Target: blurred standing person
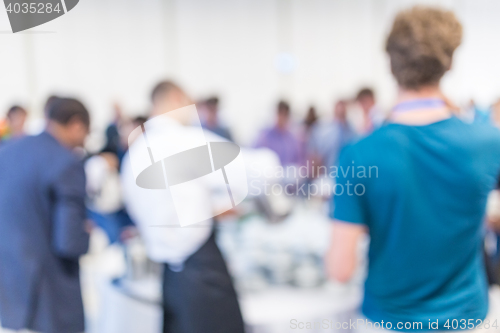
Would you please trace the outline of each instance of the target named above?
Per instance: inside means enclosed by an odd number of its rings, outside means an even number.
[[[290,130],[290,107],[288,103],[284,101],[280,101],[277,106],[277,116],[275,125],[272,127],[263,131],[258,138],[253,148],[267,148],[275,152],[279,156],[282,166],[297,165],[302,163],[300,143],[295,134]]]
[[[306,114],[306,116],[304,120],[302,125],[301,138],[302,150],[303,152],[307,151],[307,148],[309,145],[313,131],[313,130],[318,122],[319,117],[318,116],[316,110],[314,106],[310,106]]]
[[[356,128],[360,136],[365,136],[371,133],[375,129],[381,126],[384,120],[383,114],[380,111],[376,105],[375,95],[374,91],[370,88],[362,88],[358,93],[354,101],[359,105],[361,111],[360,118],[356,122]]]
[[[305,130],[306,133],[310,133],[310,132],[315,124],[316,124],[318,120],[318,116],[316,110],[317,109],[313,106],[310,106],[308,110],[305,118],[303,123]]]
[[[219,98],[214,96],[209,98],[203,102],[204,107],[205,111],[204,115],[205,117],[202,122],[202,127],[232,142],[232,137],[230,132],[228,128],[224,126],[220,123],[219,114]]]
[[[105,148],[101,149],[105,152],[113,154],[117,157],[120,165],[127,148],[122,142],[120,134],[120,127],[124,124],[123,113],[121,107],[117,102],[113,106],[114,115],[114,119],[112,123],[107,127],[105,132],[106,138]]]
[[[222,256],[215,242],[213,231],[213,219],[192,227],[180,227],[179,221],[173,199],[169,190],[152,190],[137,187],[128,153],[123,164],[122,179],[126,207],[144,240],[147,252],[151,260],[165,264],[163,280],[164,333],[243,333],[244,329],[242,317],[233,285]],[[153,108],[151,118],[162,116],[154,122],[146,122],[143,128],[147,128],[149,132],[175,131],[184,144],[197,139],[192,136],[191,120],[186,114],[172,111],[191,105],[191,100],[180,87],[168,80],[157,84],[152,93]],[[205,216],[210,216],[214,208],[205,195],[210,189],[199,185],[195,190],[185,193],[196,210],[207,210]],[[176,142],[165,142],[165,145],[176,145]],[[133,143],[128,151],[137,149]]]
[[[25,109],[19,106],[15,105],[10,108],[7,113],[6,118],[6,125],[5,123],[6,128],[5,132],[1,140],[4,141],[11,139],[14,139],[22,137],[25,135],[24,127],[28,113]]]
[[[79,274],[79,257],[87,252],[89,237],[85,227],[85,176],[82,161],[72,150],[82,146],[89,130],[89,113],[79,101],[72,99],[60,99],[50,107],[46,131],[36,136],[27,136],[8,145],[0,151],[0,241],[0,318],[3,328],[14,330],[28,329],[38,332],[65,333],[84,332],[84,317]]]
[[[307,175],[308,181],[315,177],[316,173],[317,173],[315,167],[317,166],[316,162],[311,155],[308,154],[308,149],[311,144],[312,135],[319,118],[317,114],[316,110],[314,106],[310,106],[307,111],[306,115],[299,129],[298,134],[298,138],[302,161],[303,165],[307,168]]]
[[[119,160],[113,153],[107,152],[103,152],[93,156],[86,160],[84,168],[86,173],[87,184],[86,188],[87,192],[87,201],[88,217],[107,234],[110,244],[121,241],[121,236],[123,231],[134,225],[124,208],[121,192],[121,186],[119,172]]]
[[[8,137],[7,136],[9,132],[9,131],[6,119],[0,119],[0,146],[1,148],[2,141],[4,137]]]
[[[500,128],[500,100],[498,100],[491,106],[490,117],[490,122],[495,126],[499,128]]]
[[[481,108],[472,98],[464,108],[460,110],[460,118],[467,122],[482,122],[484,123],[489,121],[490,110]]]
[[[372,323],[386,323],[382,328],[403,331],[424,331],[475,328],[480,332],[492,327],[494,318],[486,318],[488,311],[488,289],[482,252],[485,210],[488,194],[494,188],[500,169],[500,131],[492,126],[465,123],[455,116],[454,111],[441,91],[439,83],[442,77],[450,68],[454,51],[461,43],[462,27],[453,12],[426,7],[416,7],[399,13],[396,17],[386,43],[386,49],[391,61],[391,70],[399,86],[398,100],[389,117],[389,123],[366,138],[344,149],[340,158],[339,168],[356,167],[354,172],[339,173],[338,182],[346,191],[334,197],[335,206],[331,216],[334,220],[331,249],[328,256],[329,270],[332,277],[340,281],[348,281],[353,275],[358,262],[357,253],[357,242],[365,233],[370,236],[368,272],[365,284],[362,313]],[[358,331],[370,331],[369,326],[361,326]],[[404,327],[400,323],[410,323],[411,327]],[[366,168],[364,175],[360,167]]]
[[[128,137],[133,129],[144,124],[147,120],[145,117],[139,116],[129,120],[122,119],[120,126],[115,128],[119,131],[119,138],[115,140],[107,134],[108,139],[104,147],[101,152],[87,159],[85,163],[85,167],[87,182],[87,201],[88,217],[107,234],[110,244],[124,242],[130,234],[135,234],[134,225],[124,206],[120,177],[121,161],[118,153],[119,149],[123,149],[124,153],[128,150]]]
[[[316,161],[318,161],[317,165],[323,165],[329,168],[337,163],[338,156],[342,148],[356,138],[356,135],[347,122],[347,101],[341,100],[335,104],[332,121],[326,124],[318,124],[313,130],[308,148],[308,155]]]

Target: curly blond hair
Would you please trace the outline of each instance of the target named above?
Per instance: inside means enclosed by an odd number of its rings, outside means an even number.
[[[453,12],[429,7],[417,6],[409,10],[400,12],[396,17],[386,43],[386,50],[390,56],[392,73],[400,86],[409,89],[416,89],[426,85],[437,84],[441,78],[450,67],[454,51],[460,45],[462,38],[462,26]]]

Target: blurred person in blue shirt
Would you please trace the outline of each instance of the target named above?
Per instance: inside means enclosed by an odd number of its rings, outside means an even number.
[[[452,12],[425,7],[416,7],[397,14],[385,47],[391,59],[391,70],[399,85],[398,100],[389,117],[389,122],[369,136],[344,149],[341,154],[331,216],[334,220],[331,247],[327,258],[329,273],[336,280],[346,282],[354,275],[358,260],[357,242],[366,234],[370,235],[368,273],[365,284],[362,312],[369,324],[358,326],[359,331],[371,331],[373,326],[400,331],[424,331],[460,329],[476,329],[480,332],[500,324],[488,316],[488,289],[483,256],[484,219],[488,194],[494,187],[500,171],[500,131],[492,126],[465,123],[455,116],[451,104],[443,95],[439,86],[440,79],[451,66],[453,52],[461,43],[463,27]]]
[[[219,98],[214,96],[207,99],[201,103],[201,109],[204,110],[202,122],[202,127],[230,141],[233,141],[232,136],[229,129],[225,126],[221,124],[218,113],[219,113]]]
[[[357,138],[356,134],[349,125],[346,118],[347,108],[347,101],[341,100],[335,104],[332,121],[326,124],[318,124],[313,128],[308,148],[308,155],[315,160],[319,160],[320,164],[328,167],[336,165],[339,153],[344,146]]]

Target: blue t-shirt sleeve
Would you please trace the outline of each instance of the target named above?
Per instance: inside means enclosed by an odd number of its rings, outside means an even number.
[[[366,187],[362,178],[357,178],[357,166],[363,165],[356,152],[357,146],[347,146],[342,151],[339,158],[339,162],[335,169],[330,174],[334,177],[335,185],[330,204],[330,218],[342,221],[359,224],[367,224],[366,213],[366,209],[364,201],[364,196],[366,191]]]

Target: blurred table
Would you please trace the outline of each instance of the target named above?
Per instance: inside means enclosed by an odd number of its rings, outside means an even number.
[[[326,285],[320,288],[309,289],[289,287],[275,287],[257,292],[251,292],[240,295],[240,304],[245,323],[249,333],[274,333],[295,332],[298,330],[291,328],[291,321],[304,322],[321,322],[325,320],[331,320],[335,322],[342,322],[349,321],[359,304],[361,297],[361,291],[353,286]],[[126,286],[118,286],[114,283],[110,283],[102,289],[102,303],[100,319],[92,333],[161,333],[162,311],[158,302],[160,290],[158,283],[150,279],[133,282],[128,281]],[[300,332],[318,332],[326,330],[310,330],[304,329]]]
[[[334,322],[348,322],[359,305],[361,297],[360,279],[355,279],[351,285],[343,285],[326,282],[322,269],[322,256],[328,247],[330,239],[330,223],[324,212],[299,205],[283,223],[270,224],[257,217],[234,223],[221,223],[219,233],[219,245],[226,258],[229,267],[235,281],[243,316],[249,333],[273,333],[296,332],[291,325],[292,320],[303,323],[322,323],[324,319]],[[96,301],[95,316],[89,333],[161,333],[162,323],[160,274],[147,278],[131,278],[122,280],[119,284],[112,282],[112,276],[123,276],[125,269],[115,269],[113,274],[107,273],[108,278],[102,279],[97,292],[100,301]],[[100,252],[93,260],[92,270],[87,269],[90,280],[94,280],[98,272],[105,271],[110,263],[118,261],[118,253],[108,258]],[[300,332],[325,332],[319,329],[301,329]],[[339,333],[343,330],[329,329]]]
[[[240,303],[245,322],[249,328],[251,333],[273,333],[296,332],[291,326],[291,321],[304,322],[321,322],[325,320],[332,320],[336,322],[343,322],[349,320],[358,307],[361,299],[361,291],[353,287],[330,286],[328,285],[320,288],[306,289],[287,287],[271,288],[264,291],[245,294],[240,297]],[[300,332],[324,332],[326,329],[308,330],[304,329]]]

